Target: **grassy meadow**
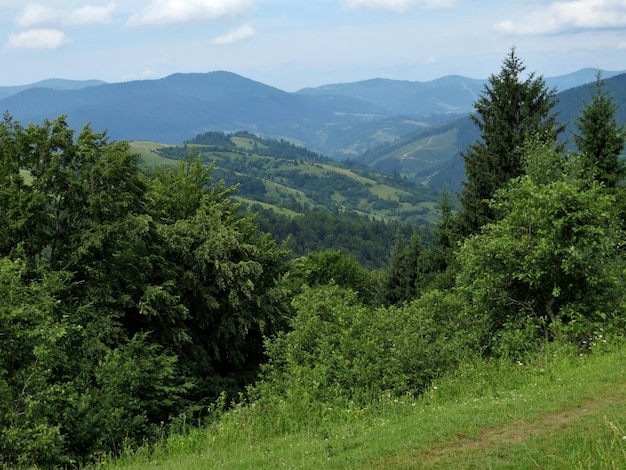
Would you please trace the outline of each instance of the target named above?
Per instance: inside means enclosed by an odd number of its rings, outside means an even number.
[[[577,469],[626,468],[626,345],[610,346],[597,337],[593,352],[582,354],[570,348],[552,347],[525,362],[467,360],[455,373],[439,378],[422,396],[393,399],[383,396],[366,405],[347,404],[341,409],[316,409],[316,419],[309,419],[316,403],[302,403],[301,413],[287,406],[261,409],[253,404],[241,404],[220,414],[214,422],[199,428],[180,426],[179,430],[152,446],[147,445],[137,451],[125,453],[116,459],[102,458],[99,468],[140,469],[156,468],[171,469],[273,469],[277,468],[318,469],[358,468],[363,469],[487,469]]]

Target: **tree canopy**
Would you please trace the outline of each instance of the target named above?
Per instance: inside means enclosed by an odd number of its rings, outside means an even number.
[[[194,158],[184,158],[174,167],[144,172],[126,142],[109,142],[106,135],[86,127],[76,136],[63,117],[24,128],[7,114],[0,126],[0,227],[0,332],[4,344],[0,357],[0,388],[9,399],[0,402],[0,454],[5,463],[57,464],[118,448],[125,442],[142,442],[159,425],[185,413],[197,417],[220,393],[241,391],[253,379],[263,358],[263,337],[282,327],[287,310],[282,280],[286,250],[258,231],[252,214],[238,214],[238,206],[228,199],[233,190],[211,182],[210,171]]]
[[[613,188],[622,180],[625,174],[625,168],[620,156],[626,141],[626,131],[623,126],[618,125],[616,118],[617,107],[613,99],[603,87],[603,82],[599,73],[594,86],[595,90],[590,102],[586,104],[577,120],[578,132],[573,136],[582,164],[580,170],[583,174],[603,183],[605,186]]]
[[[497,75],[491,75],[480,98],[473,104],[476,112],[471,117],[480,132],[480,140],[471,145],[463,155],[465,162],[466,178],[460,196],[461,208],[458,219],[460,233],[464,235],[475,233],[484,225],[496,219],[496,215],[489,201],[498,189],[503,188],[509,180],[524,174],[524,147],[528,138],[533,135],[538,135],[547,142],[554,142],[564,127],[556,123],[556,117],[552,112],[555,105],[555,90],[548,90],[542,76],[537,77],[532,72],[524,79],[522,75],[526,67],[516,54],[514,48],[510,52],[503,62],[501,70]]]

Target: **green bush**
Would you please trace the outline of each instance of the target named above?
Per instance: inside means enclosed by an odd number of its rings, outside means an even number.
[[[435,377],[455,366],[475,346],[477,336],[464,319],[459,301],[453,294],[432,291],[421,298],[403,306],[373,309],[360,304],[354,292],[332,285],[306,289],[293,302],[295,312],[290,331],[280,334],[266,344],[270,362],[264,369],[263,381],[256,386],[253,395],[261,400],[273,397],[282,403],[294,400],[293,406],[305,406],[309,403],[318,403],[318,410],[326,406],[346,406],[350,403],[364,406],[387,395],[399,396],[420,394]]]

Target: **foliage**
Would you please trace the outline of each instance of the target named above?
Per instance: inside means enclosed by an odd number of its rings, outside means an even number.
[[[539,185],[526,176],[512,182],[509,188],[498,193],[493,209],[503,215],[502,219],[485,227],[481,233],[467,239],[458,253],[460,271],[457,280],[458,288],[463,292],[474,315],[485,318],[492,336],[487,340],[494,350],[503,352],[512,347],[512,354],[519,353],[519,348],[533,351],[537,338],[555,335],[554,329],[564,324],[572,339],[581,339],[593,333],[603,323],[617,318],[621,301],[621,247],[623,235],[612,214],[613,198],[596,185],[584,191],[581,182],[565,178]]]
[[[0,406],[0,464],[57,465],[85,461],[100,452],[117,451],[125,445],[135,445],[153,437],[158,427],[182,413],[195,414],[224,390],[242,390],[253,379],[263,358],[263,336],[282,327],[287,309],[281,284],[287,251],[259,232],[251,214],[238,215],[238,207],[227,198],[234,190],[210,182],[210,171],[199,160],[183,159],[178,166],[142,173],[126,142],[109,142],[105,134],[94,133],[88,125],[76,137],[63,117],[23,128],[7,114],[0,126],[0,211],[6,216],[0,219],[0,333],[4,339],[0,360],[0,387],[6,400]]]
[[[2,396],[0,403],[0,458],[5,463],[27,465],[37,462],[48,465],[60,460],[63,455],[64,437],[53,406],[46,405],[47,401],[57,402],[60,389],[55,383],[55,370],[69,359],[60,347],[76,332],[65,318],[55,322],[55,311],[59,309],[55,296],[63,287],[63,276],[48,276],[39,282],[29,282],[27,269],[23,260],[12,260],[0,257],[0,335],[2,339],[2,351],[0,355],[0,392]]]
[[[421,393],[433,379],[454,366],[463,355],[471,350],[476,340],[468,330],[465,319],[459,315],[460,307],[458,299],[450,294],[434,291],[404,307],[368,308],[359,302],[354,292],[331,285],[307,289],[294,299],[295,314],[291,322],[291,329],[268,342],[267,347],[270,363],[266,366],[262,382],[255,388],[260,399],[278,396],[295,406],[304,400],[322,405],[344,405],[352,401],[360,407],[388,393],[396,396]]]
[[[215,398],[221,390],[239,388],[249,380],[263,357],[262,335],[271,333],[282,324],[285,311],[283,299],[285,293],[278,283],[285,269],[284,258],[288,252],[279,247],[266,235],[259,235],[252,215],[237,216],[237,207],[226,198],[233,191],[218,183],[205,192],[196,191],[209,183],[209,172],[198,162],[182,160],[178,168],[164,168],[148,180],[155,183],[150,192],[150,209],[157,211],[170,206],[171,211],[159,213],[157,231],[161,241],[162,264],[157,272],[159,284],[151,286],[142,300],[141,311],[145,325],[156,324],[161,343],[166,344],[179,354],[179,368],[195,380],[194,403],[198,406]],[[177,182],[182,173],[195,191],[189,199],[184,187]],[[162,188],[181,188],[177,193]],[[175,201],[167,203],[174,193]],[[185,217],[185,209],[193,208]]]
[[[623,178],[626,171],[623,164],[619,159],[626,140],[626,132],[623,126],[619,126],[616,119],[617,107],[612,98],[604,88],[604,84],[599,74],[594,86],[595,90],[590,102],[585,105],[577,120],[578,133],[573,136],[581,159],[584,163],[580,173],[588,178],[592,177],[609,187],[615,187]]]
[[[532,135],[539,136],[547,142],[554,142],[563,127],[556,124],[556,118],[551,112],[555,105],[555,91],[547,89],[543,77],[536,77],[533,72],[524,80],[520,77],[526,68],[513,49],[504,61],[499,75],[491,75],[483,93],[475,104],[476,115],[472,115],[472,119],[480,131],[481,138],[467,149],[463,156],[465,160],[466,180],[460,195],[462,208],[459,214],[459,229],[463,235],[476,233],[480,227],[497,218],[489,202],[497,190],[504,187],[510,179],[524,175],[524,163],[523,152],[527,138]]]
[[[290,267],[290,275],[292,282],[296,283],[295,292],[303,285],[311,287],[334,284],[353,290],[363,302],[368,302],[371,298],[373,288],[370,273],[358,263],[352,255],[344,253],[340,250],[327,250],[319,252],[313,252],[306,256],[294,260]]]
[[[416,298],[424,284],[426,275],[423,256],[424,250],[420,239],[417,234],[413,234],[407,247],[403,238],[398,235],[394,246],[392,250],[389,262],[382,279],[379,296],[383,304],[387,305],[400,304],[406,301]]]
[[[251,209],[258,212],[258,223],[261,231],[270,233],[279,241],[284,241],[296,256],[305,256],[310,253],[331,250],[338,250],[351,255],[365,268],[371,270],[384,267],[388,261],[390,250],[389,242],[398,235],[408,238],[413,231],[418,231],[424,239],[428,241],[428,232],[422,228],[415,228],[410,225],[373,219],[353,212],[338,212],[321,209],[307,212],[297,217],[281,215],[270,209],[265,210],[254,204]]]

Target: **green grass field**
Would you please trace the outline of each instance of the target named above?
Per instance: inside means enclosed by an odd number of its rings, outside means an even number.
[[[623,345],[611,348],[602,345],[606,350],[582,356],[571,350],[548,351],[525,363],[467,362],[455,374],[439,379],[422,397],[399,400],[383,397],[368,406],[318,410],[322,418],[313,427],[299,421],[297,415],[285,415],[279,410],[259,410],[250,405],[233,409],[212,425],[172,435],[155,446],[143,448],[112,461],[103,459],[99,468],[228,469],[343,469],[347,468],[374,469],[626,469],[626,349]]]

